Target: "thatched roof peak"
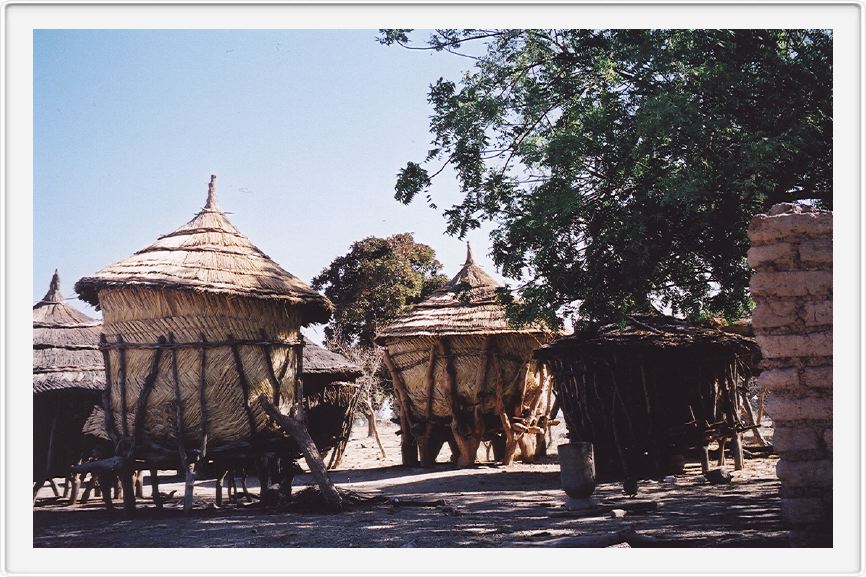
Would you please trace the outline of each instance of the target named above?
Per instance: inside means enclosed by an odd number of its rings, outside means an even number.
[[[210,181],[208,187],[208,193],[206,203],[203,210],[215,211],[219,211],[216,202],[216,175],[210,175]]]
[[[60,303],[64,301],[60,290],[60,281],[58,271],[56,268],[51,280],[48,292],[45,295],[40,302],[43,303]]]
[[[467,258],[459,272],[443,287],[435,292],[426,300],[418,304],[407,314],[399,318],[377,333],[376,342],[382,344],[386,338],[408,336],[462,334],[539,333],[546,332],[539,327],[516,328],[508,324],[504,308],[498,301],[496,291],[502,286],[474,261],[470,247],[467,242]]]
[[[495,292],[495,289],[501,286],[498,282],[491,277],[485,270],[475,263],[469,243],[467,241],[467,255],[466,260],[459,272],[439,291],[439,293],[450,292],[459,292],[466,291],[475,292],[475,289],[486,289],[484,296],[491,296],[487,293]],[[482,291],[477,291],[480,298]],[[474,300],[473,295],[470,295],[470,299]]]
[[[144,286],[162,289],[187,290],[233,296],[285,302],[303,309],[303,324],[327,321],[333,308],[332,304],[303,281],[284,270],[235,228],[216,204],[216,177],[212,175],[209,183],[207,201],[204,208],[183,226],[158,238],[156,242],[76,283],[75,288],[82,299],[98,307],[98,291],[105,287]]]

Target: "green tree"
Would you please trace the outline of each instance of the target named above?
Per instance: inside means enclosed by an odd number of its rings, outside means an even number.
[[[425,43],[413,44],[409,30],[381,30],[380,43],[456,53],[472,58],[475,66],[457,82],[441,78],[430,86],[432,146],[424,162],[410,162],[399,172],[395,197],[406,204],[429,189],[432,179],[447,165],[456,172],[462,201],[444,211],[449,233],[461,236],[485,220],[493,221],[492,257],[507,277],[522,280],[521,303],[510,301],[508,314],[517,322],[538,319],[557,324],[557,311],[593,319],[618,319],[651,302],[659,302],[692,318],[714,313],[734,318],[749,310],[746,230],[751,217],[778,202],[809,198],[829,208],[832,201],[832,34],[822,30],[436,30]]]
[[[447,278],[439,273],[443,266],[435,257],[435,252],[430,246],[415,242],[412,233],[404,233],[385,238],[369,237],[352,244],[348,253],[337,258],[312,281],[313,288],[323,292],[335,304],[335,313],[325,329],[326,339],[334,346],[356,345],[362,347],[372,347],[377,328],[407,311],[410,306],[426,298],[431,292],[445,284]]]

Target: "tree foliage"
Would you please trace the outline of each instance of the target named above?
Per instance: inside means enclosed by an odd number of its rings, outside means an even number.
[[[511,319],[557,321],[557,311],[598,319],[620,318],[653,300],[693,318],[712,313],[736,318],[749,309],[746,228],[751,217],[776,203],[808,198],[830,208],[832,201],[832,36],[828,30],[435,30],[426,43],[412,45],[409,30],[381,30],[380,43],[463,54],[474,42],[473,67],[457,82],[441,78],[430,86],[432,147],[423,162],[409,162],[397,178],[396,199],[407,204],[430,187],[432,179],[447,165],[455,170],[463,200],[444,211],[449,233],[461,236],[485,220],[493,221],[492,257],[508,278],[522,279],[522,303],[509,303]],[[578,311],[569,304],[581,300]]]
[[[372,347],[377,328],[407,311],[410,306],[423,300],[434,290],[444,285],[447,279],[439,273],[443,266],[435,257],[435,251],[427,245],[415,242],[412,233],[402,233],[387,238],[369,237],[354,243],[346,255],[337,258],[311,281],[313,288],[323,292],[335,305],[335,314],[325,329],[326,338],[331,345],[357,345],[365,348]]]

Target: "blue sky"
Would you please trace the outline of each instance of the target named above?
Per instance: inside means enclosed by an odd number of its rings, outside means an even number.
[[[452,55],[414,51],[377,44],[375,30],[34,30],[34,302],[43,296],[55,266],[60,269],[64,295],[92,316],[97,313],[75,298],[74,281],[125,257],[189,220],[204,203],[210,173],[217,174],[219,203],[237,227],[284,268],[308,282],[353,242],[370,235],[382,236],[408,231],[434,248],[448,275],[455,273],[465,257],[465,243],[445,235],[442,215],[419,201],[405,207],[393,199],[394,176],[407,160],[422,160],[429,144],[427,87],[440,76],[457,80],[473,61]],[[445,171],[434,186],[436,200],[441,208],[459,200],[453,175]],[[469,234],[477,261],[498,277],[488,256],[488,228]]]

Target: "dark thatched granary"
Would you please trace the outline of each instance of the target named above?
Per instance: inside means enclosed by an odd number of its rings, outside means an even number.
[[[553,374],[557,398],[563,412],[571,441],[591,441],[595,448],[597,474],[601,478],[646,478],[679,472],[689,454],[698,454],[707,468],[706,448],[711,441],[720,439],[732,442],[735,459],[742,459],[740,435],[752,425],[743,418],[743,399],[747,382],[756,369],[759,351],[753,340],[738,335],[696,326],[657,313],[631,317],[626,323],[582,328],[539,349],[535,356],[549,364]]]
[[[338,451],[344,447],[350,433],[354,410],[360,396],[360,387],[353,382],[362,375],[361,369],[344,357],[312,343],[306,343],[303,353],[303,377],[307,426],[311,436],[317,447],[322,453],[337,448]]]
[[[76,464],[86,453],[89,445],[82,433],[82,426],[95,405],[99,402],[105,379],[102,355],[98,349],[100,326],[99,322],[65,304],[59,286],[59,276],[55,270],[48,292],[33,308],[33,390],[34,394],[33,425],[33,478],[38,487],[48,478],[68,476],[70,465]]]
[[[467,259],[460,271],[447,285],[377,334],[376,342],[384,347],[384,361],[392,376],[400,410],[403,464],[417,464],[419,448],[422,466],[432,466],[441,446],[447,440],[456,444],[459,465],[471,465],[482,440],[491,440],[501,461],[510,463],[519,445],[524,459],[531,460],[535,454],[535,440],[547,410],[549,383],[544,367],[530,362],[534,350],[551,339],[553,334],[539,327],[516,328],[508,324],[504,308],[497,300],[498,283],[474,262],[471,252],[467,246]]]
[[[121,471],[121,481],[129,482],[132,467],[180,467],[187,470],[186,508],[191,507],[195,465],[205,459],[224,464],[269,456],[290,458],[285,429],[301,444],[307,461],[324,468],[304,426],[300,381],[303,341],[299,328],[310,323],[327,321],[333,308],[330,302],[269,258],[234,227],[216,204],[216,176],[211,177],[206,205],[192,220],[131,256],[78,281],[75,287],[82,299],[103,309],[103,343],[107,376],[105,428],[116,449],[116,461],[102,464]],[[335,507],[339,507],[337,491],[330,491]],[[134,511],[134,503],[126,503],[125,508]]]

